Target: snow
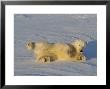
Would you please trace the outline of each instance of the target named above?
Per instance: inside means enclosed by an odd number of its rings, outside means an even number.
[[[95,14],[15,14],[14,17],[14,75],[17,76],[96,76],[97,74],[97,15]],[[45,64],[43,64],[35,62],[35,59],[32,52],[27,50],[25,46],[27,41],[31,40],[32,41],[39,42],[37,41],[45,40],[49,42],[54,42],[54,43],[58,42],[62,42],[69,43],[73,41],[78,38],[87,41],[88,43],[87,47],[84,49],[84,53],[87,58],[87,61],[83,63],[73,62],[71,62],[57,61]]]

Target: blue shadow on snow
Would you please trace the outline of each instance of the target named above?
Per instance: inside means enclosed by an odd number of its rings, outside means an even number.
[[[89,42],[84,50],[84,55],[88,58],[86,59],[97,58],[97,40],[93,41],[91,41]]]

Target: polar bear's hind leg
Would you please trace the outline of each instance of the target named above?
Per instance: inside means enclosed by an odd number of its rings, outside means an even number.
[[[44,56],[43,56],[38,59],[40,61],[38,62],[47,63],[57,60],[57,57],[55,56],[49,55],[51,56],[46,55]]]

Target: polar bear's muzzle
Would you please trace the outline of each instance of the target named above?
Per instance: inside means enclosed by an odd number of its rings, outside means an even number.
[[[83,50],[79,51],[82,52],[83,52]]]
[[[83,52],[85,47],[86,47],[87,43],[86,41],[84,44],[84,48],[83,46],[82,49],[81,48],[80,52]]]

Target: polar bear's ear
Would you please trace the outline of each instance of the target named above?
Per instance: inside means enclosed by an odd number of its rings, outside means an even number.
[[[82,48],[87,45],[87,42],[83,40],[77,39],[79,40],[75,40],[74,42],[70,43],[76,47],[78,47]]]
[[[73,41],[70,43],[73,45],[79,42],[79,39],[77,39]]]

